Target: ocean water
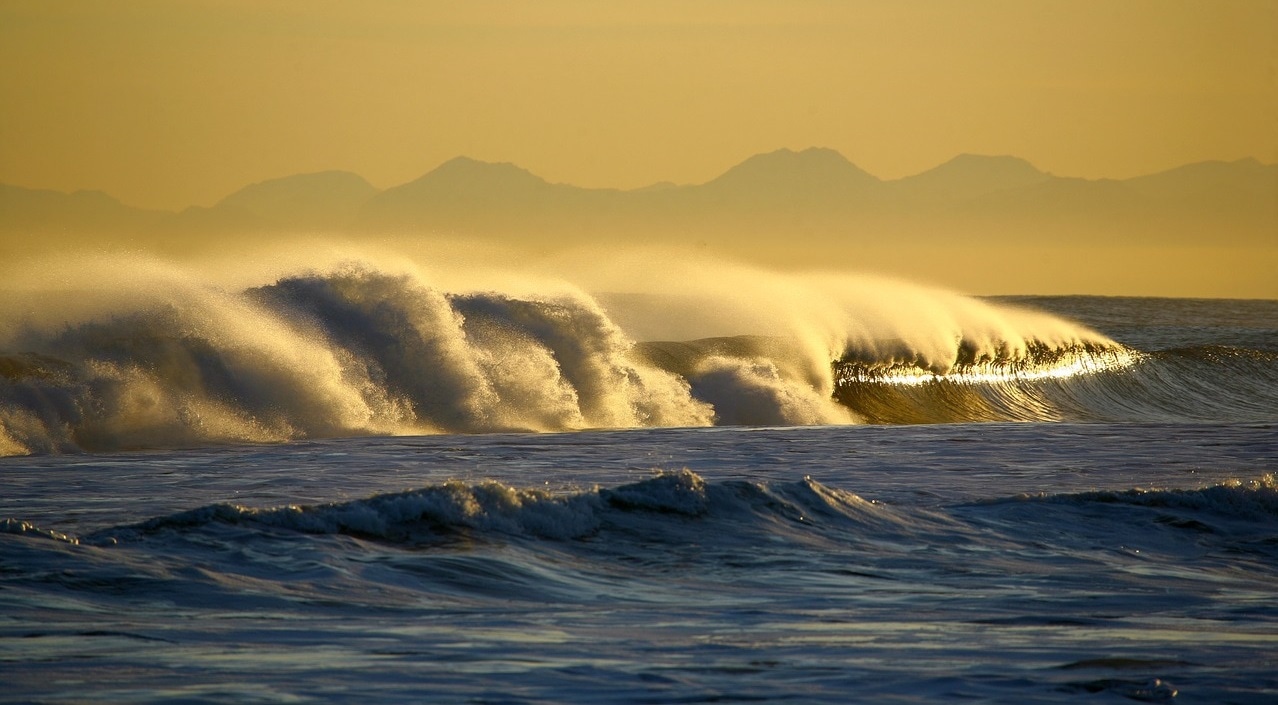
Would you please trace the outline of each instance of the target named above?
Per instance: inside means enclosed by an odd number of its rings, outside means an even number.
[[[793,327],[634,343],[646,311],[616,309],[621,298],[440,292],[414,279],[357,269],[295,276],[232,292],[171,282],[79,312],[9,318],[0,351],[0,697],[5,702],[269,702],[684,703],[707,702],[1278,702],[1278,302],[1050,297],[980,300],[910,287],[868,298],[852,284],[817,292],[839,306]]]

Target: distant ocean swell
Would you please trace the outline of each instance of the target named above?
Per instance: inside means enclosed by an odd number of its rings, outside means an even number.
[[[101,528],[81,536],[63,534],[14,519],[0,521],[0,532],[102,547],[205,536],[204,544],[236,550],[247,541],[293,536],[342,536],[412,548],[442,548],[475,542],[584,542],[579,548],[657,553],[663,544],[727,550],[792,543],[815,549],[824,544],[863,547],[877,553],[918,544],[960,546],[1016,541],[1017,528],[1075,526],[1083,513],[1094,526],[1072,530],[1084,544],[1093,533],[1122,530],[1114,535],[1215,535],[1221,540],[1273,553],[1272,524],[1278,516],[1278,486],[1273,475],[1191,489],[1153,489],[1014,496],[937,508],[889,506],[806,478],[791,482],[707,481],[692,471],[680,469],[619,486],[557,492],[513,487],[493,481],[474,484],[452,481],[418,489],[320,505],[255,508],[231,504],[214,504],[130,524]]]
[[[470,433],[668,426],[894,423],[995,420],[1272,420],[1278,417],[1278,355],[1272,352],[1221,347],[1139,352],[1059,319],[959,297],[928,299],[914,290],[893,315],[923,322],[923,330],[904,335],[899,328],[832,331],[817,343],[783,329],[774,335],[635,344],[596,301],[583,293],[516,297],[495,293],[447,294],[416,278],[351,267],[334,272],[294,276],[234,294],[196,286],[129,299],[91,318],[67,322],[37,314],[9,327],[0,345],[0,455],[166,447],[356,435],[438,432]]]

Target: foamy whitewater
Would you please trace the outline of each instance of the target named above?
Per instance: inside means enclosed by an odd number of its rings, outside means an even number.
[[[1278,702],[1278,302],[1051,297],[987,300],[875,277],[770,275],[738,269],[713,281],[671,276],[640,291],[543,279],[493,279],[471,287],[412,268],[366,263],[279,272],[242,282],[127,258],[9,277],[0,327],[0,701],[17,702],[441,702],[562,703],[829,702]]]

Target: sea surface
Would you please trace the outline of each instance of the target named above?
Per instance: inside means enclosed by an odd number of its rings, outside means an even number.
[[[925,293],[926,304],[865,304],[865,321],[824,358],[792,330],[638,343],[599,300],[440,293],[397,277],[359,271],[291,278],[243,292],[135,297],[72,322],[10,326],[0,351],[0,588],[0,702],[883,703],[1276,703],[1278,692],[1278,302],[1037,296],[980,300]],[[842,309],[858,322],[855,300]]]

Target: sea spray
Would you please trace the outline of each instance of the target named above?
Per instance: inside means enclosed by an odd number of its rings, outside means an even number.
[[[514,291],[443,290],[413,267],[355,263],[289,273],[257,285],[237,288],[219,284],[216,276],[152,260],[120,256],[60,266],[64,275],[41,284],[34,276],[16,279],[14,305],[0,315],[0,452],[12,454],[177,446],[358,435],[436,432],[561,431],[606,427],[829,424],[854,422],[867,415],[844,393],[838,365],[851,359],[945,373],[976,361],[1019,365],[1043,350],[1108,349],[1114,345],[1090,330],[1045,314],[984,302],[936,289],[872,277],[773,274],[726,264],[676,285],[669,277],[681,268],[668,266],[645,286],[671,283],[662,311],[608,304],[563,280],[548,280],[539,292],[524,273]],[[632,323],[655,314],[685,325],[703,322],[735,325],[732,338],[636,344]]]
[[[850,411],[802,382],[785,378],[774,361],[758,358],[745,360],[728,357],[713,356],[701,361],[690,376],[693,394],[711,404],[716,411],[716,422],[721,425],[752,425],[757,426],[839,424],[853,423],[854,417]]]
[[[534,367],[538,362],[555,366],[541,370],[541,375],[558,374],[565,393],[574,397],[583,426],[604,427],[664,426],[695,426],[708,424],[713,410],[688,396],[688,384],[672,373],[634,361],[629,354],[633,344],[594,300],[583,294],[545,299],[521,300],[498,294],[455,296],[452,303],[467,321],[466,330],[491,358],[509,357],[513,351],[519,351],[518,367]],[[522,408],[511,408],[512,414],[524,413]]]

